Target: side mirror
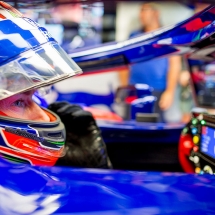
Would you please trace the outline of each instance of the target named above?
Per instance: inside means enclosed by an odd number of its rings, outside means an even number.
[[[124,102],[125,103],[129,104],[136,99],[141,98],[145,98],[143,97],[152,95],[153,88],[146,84],[136,84],[134,85],[130,85],[123,87],[119,87],[116,92],[115,97],[115,102],[118,103]]]
[[[156,97],[152,96],[152,94],[153,88],[145,84],[137,84],[133,85],[129,85],[124,87],[119,87],[116,92],[115,97],[115,104],[117,107],[117,114],[124,118],[125,120],[129,120],[131,119],[139,121],[156,122],[158,119],[158,114],[154,114],[153,112],[154,104],[157,99]]]

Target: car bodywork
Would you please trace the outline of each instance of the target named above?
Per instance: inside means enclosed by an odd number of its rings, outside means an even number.
[[[215,210],[214,197],[215,182],[214,176],[208,175],[197,175],[178,173],[164,173],[121,171],[116,171],[89,169],[80,169],[57,167],[32,167],[26,164],[13,164],[0,159],[0,214],[151,214],[213,214]],[[164,32],[156,33],[147,39],[141,46],[145,45],[146,50],[152,48],[156,54],[153,57],[164,54],[177,53],[182,53],[186,52],[190,54],[209,45],[213,45],[215,28],[214,24],[215,16],[215,11],[214,7],[210,7],[202,13],[195,16],[187,21]],[[143,49],[135,45],[134,50],[135,54],[129,55],[127,49],[120,48],[121,56],[124,50],[127,57],[131,56],[130,62],[136,61],[132,56],[140,60],[139,51]],[[151,124],[151,130],[169,128],[168,125],[157,124],[157,128]],[[127,129],[133,130],[132,125],[127,125]],[[164,40],[172,37],[172,41],[168,40],[164,41]],[[142,59],[150,59],[144,55]],[[112,51],[109,57],[114,57]],[[107,122],[102,122],[109,126],[111,125]],[[143,129],[139,123],[134,126],[139,126]],[[157,42],[163,40],[161,44]],[[85,60],[87,56],[82,56]],[[125,128],[125,124],[120,125]]]
[[[164,173],[121,171],[117,171],[90,169],[82,169],[51,167],[33,167],[21,164],[13,164],[0,160],[0,169],[1,173],[0,182],[0,214],[17,214],[21,215],[28,214],[56,214],[60,215],[67,214],[93,214],[95,215],[100,214],[104,215],[109,214],[117,215],[126,214],[130,215],[137,214],[147,214],[151,215],[160,214],[202,214],[213,214],[215,210],[214,197],[215,178],[210,175],[199,176],[180,173]]]

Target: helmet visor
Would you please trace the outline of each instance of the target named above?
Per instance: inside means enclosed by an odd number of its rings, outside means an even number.
[[[19,57],[7,63],[0,67],[0,100],[18,93],[46,86],[80,73],[81,73],[81,70],[77,64],[67,56],[67,55],[59,45],[55,43],[46,43],[39,48],[35,50],[31,50],[24,53]]]

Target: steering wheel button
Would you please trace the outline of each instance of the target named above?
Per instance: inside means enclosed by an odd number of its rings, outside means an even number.
[[[192,124],[195,125],[199,122],[198,121],[195,117],[193,120],[192,118]]]
[[[193,149],[194,152],[196,152],[200,149],[199,148],[198,146],[194,146]]]
[[[193,142],[194,144],[198,144],[199,142],[199,137],[195,135],[193,138]]]
[[[193,161],[195,164],[199,163],[199,157],[198,156],[194,156],[193,159]]]
[[[211,167],[207,165],[203,168],[204,172],[211,174],[213,174],[213,171]]]
[[[199,167],[196,167],[195,169],[195,173],[199,174],[201,170]]]
[[[192,128],[191,132],[192,130],[192,134],[197,134],[198,130],[197,128]]]

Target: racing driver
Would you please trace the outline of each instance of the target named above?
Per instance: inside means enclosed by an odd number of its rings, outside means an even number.
[[[56,162],[61,165],[85,167],[110,168],[111,164],[107,155],[107,151],[99,130],[90,112],[85,111],[79,106],[63,102],[51,104],[48,109],[42,108],[35,103],[33,99],[36,90],[41,91],[52,84],[70,77],[77,74],[81,73],[81,69],[71,60],[45,28],[42,27],[32,20],[23,16],[20,12],[4,2],[0,2],[0,156],[13,162],[29,163],[33,165],[44,165],[53,166]]]

